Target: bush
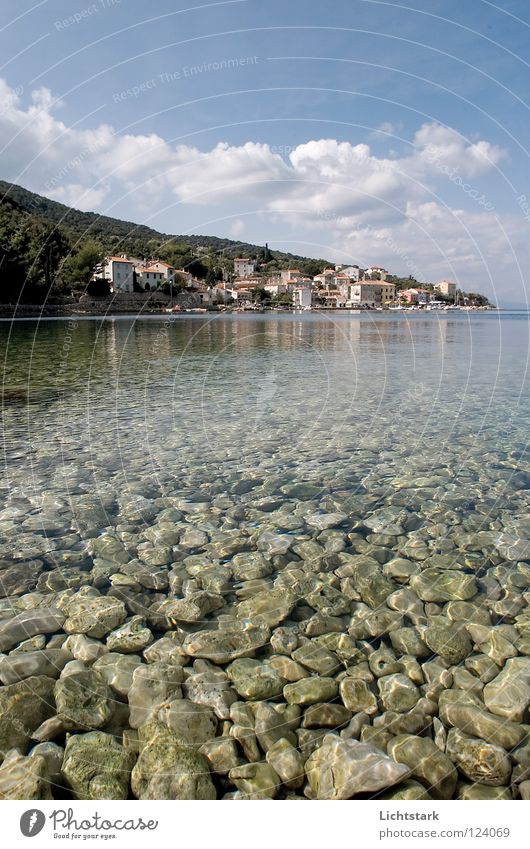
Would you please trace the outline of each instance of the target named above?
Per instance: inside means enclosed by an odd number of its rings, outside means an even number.
[[[88,284],[87,289],[87,293],[92,296],[97,297],[102,297],[110,295],[110,284],[108,280],[101,278],[97,278],[92,280]]]

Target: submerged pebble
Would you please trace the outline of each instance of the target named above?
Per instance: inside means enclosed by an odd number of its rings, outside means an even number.
[[[526,799],[530,797],[528,737],[530,717],[530,477],[526,414],[516,405],[510,419],[512,372],[499,382],[500,403],[483,408],[484,383],[471,383],[453,358],[450,384],[432,387],[433,347],[405,373],[402,348],[390,363],[374,355],[370,316],[344,325],[353,336],[346,341],[326,323],[326,332],[311,337],[319,361],[293,347],[300,344],[290,321],[258,326],[275,334],[273,347],[245,335],[245,364],[211,371],[207,354],[180,356],[190,328],[156,322],[135,337],[128,322],[110,322],[90,344],[104,346],[96,360],[104,389],[92,397],[89,428],[85,406],[72,397],[48,397],[31,411],[43,439],[24,434],[10,404],[4,409],[9,485],[4,485],[0,519],[0,790],[1,798],[154,799],[344,799],[371,796],[386,799]],[[336,352],[349,357],[357,334],[362,378],[354,387],[343,361],[334,381]],[[270,358],[277,364],[272,404],[257,397]],[[173,369],[152,372],[152,353],[178,368],[178,403],[173,397]],[[238,325],[215,323],[208,330],[220,345],[220,327],[239,346]],[[118,350],[124,357],[118,381],[106,371]],[[80,381],[90,380],[90,368],[80,352]],[[400,328],[386,317],[380,327],[393,332]],[[320,386],[318,369],[322,361],[329,368]],[[309,392],[302,361],[313,381]]]

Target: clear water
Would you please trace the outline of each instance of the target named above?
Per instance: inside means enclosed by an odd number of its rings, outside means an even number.
[[[448,471],[447,485],[465,492],[476,477],[502,494],[504,482],[510,490],[509,471],[528,469],[526,451],[530,408],[528,389],[529,321],[525,313],[436,315],[369,315],[271,315],[0,322],[4,394],[3,416],[4,498],[24,494],[36,508],[48,492],[67,501],[70,495],[111,489],[122,495],[125,489],[152,495],[175,494],[216,482],[219,491],[242,475],[288,470],[293,480],[309,480],[352,489],[368,474],[376,476],[390,495],[412,468],[428,471],[442,466]]]
[[[530,456],[527,449],[530,413],[528,386],[529,318],[525,313],[247,315],[0,322],[0,343],[4,352],[2,446],[5,471],[0,486],[0,616],[2,629],[19,611],[51,602],[68,609],[69,594],[94,583],[92,594],[124,591],[128,614],[140,612],[151,628],[147,639],[157,640],[170,627],[190,677],[199,673],[193,658],[213,658],[231,672],[234,642],[245,653],[247,634],[261,630],[257,666],[276,651],[290,653],[315,633],[334,640],[343,627],[357,643],[332,643],[340,676],[362,655],[394,642],[396,623],[380,632],[377,618],[403,609],[402,622],[418,624],[427,644],[395,642],[396,654],[440,655],[444,671],[492,652],[497,661],[481,681],[463,669],[452,694],[465,699],[469,681],[482,693],[482,683],[508,670],[502,686],[514,704],[494,706],[502,732],[507,715],[517,719],[502,745],[511,748],[524,738],[530,695],[528,671],[530,660]],[[410,731],[408,708],[421,703],[419,690],[408,680],[407,702],[402,701],[403,675],[386,675],[370,686],[380,697],[371,733],[381,721],[394,734]],[[497,748],[500,769],[459,798],[521,798],[517,784],[527,774],[522,767],[513,772],[514,789],[508,788],[507,755]],[[272,613],[272,637],[256,619],[254,595],[277,598],[292,585],[297,598]],[[472,710],[448,721],[491,743],[491,715],[478,713]],[[160,625],[156,604],[191,604],[218,580],[205,608],[192,615],[181,607]],[[414,728],[445,746],[447,728],[433,725],[424,704],[412,718]],[[368,555],[368,583],[347,577],[353,555]],[[399,593],[410,577],[435,582],[411,595]],[[126,576],[130,567],[143,569],[146,591]],[[386,598],[370,595],[383,573],[393,576],[381,589]],[[236,779],[216,785],[218,797],[239,787]],[[240,552],[253,563],[246,573],[232,556]],[[455,656],[450,642],[471,628]],[[453,599],[466,598],[470,580],[473,604],[455,605]],[[438,579],[453,589],[431,596]],[[482,764],[463,776],[480,782]],[[428,677],[409,655],[407,669]],[[310,733],[298,728],[298,745],[303,748]],[[135,563],[120,564],[115,545]],[[127,663],[131,656],[114,654],[112,663]],[[33,579],[28,559],[44,572]],[[8,569],[10,591],[2,583],[2,569]],[[289,699],[281,678],[277,697]],[[301,662],[320,675],[305,654]],[[286,794],[275,783],[270,796]],[[120,733],[129,721],[122,711]],[[158,542],[169,530],[172,542]],[[217,716],[228,719],[227,704]]]

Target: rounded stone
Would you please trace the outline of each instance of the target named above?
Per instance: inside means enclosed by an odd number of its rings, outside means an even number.
[[[398,735],[389,741],[387,750],[389,755],[399,762],[407,765],[411,771],[411,776],[422,784],[426,789],[431,797],[435,799],[451,799],[454,793],[457,781],[457,772],[450,758],[439,749],[431,739],[412,735]]]
[[[510,758],[506,751],[501,747],[477,738],[470,736],[455,728],[451,728],[448,733],[446,747],[447,754],[465,776],[472,781],[491,786],[500,786],[509,784],[512,768]]]
[[[460,664],[472,651],[473,646],[465,630],[456,626],[443,622],[433,622],[424,629],[422,636],[425,642],[432,651],[451,664]]]
[[[409,711],[415,706],[419,699],[421,694],[417,686],[406,676],[400,673],[396,673],[378,678],[378,687],[382,704],[385,709],[402,713]]]
[[[100,729],[110,721],[113,711],[113,701],[111,691],[103,676],[93,669],[75,669],[70,673],[67,666],[65,672],[57,682],[55,688],[55,699],[58,719],[70,730],[85,730]]]
[[[283,689],[283,694],[286,701],[290,704],[309,705],[332,700],[338,696],[338,684],[333,678],[323,677],[312,677],[303,679],[293,683],[285,685]]]
[[[67,740],[62,771],[67,782],[77,799],[127,799],[129,794],[129,785],[130,773],[135,760],[134,754],[122,747],[112,735],[96,731],[87,734],[73,735]]]

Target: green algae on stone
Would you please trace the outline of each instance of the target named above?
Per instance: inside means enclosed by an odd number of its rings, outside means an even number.
[[[128,692],[128,701],[130,710],[129,721],[131,728],[136,728],[155,718],[163,704],[181,696],[181,684],[184,678],[182,668],[165,661],[157,661],[150,664],[137,666],[132,673],[132,682]]]
[[[135,761],[135,755],[118,743],[112,735],[97,731],[84,734],[70,735],[67,740],[62,771],[67,782],[77,799],[117,799],[128,799],[130,774]]]
[[[268,664],[248,658],[239,658],[232,662],[226,669],[227,674],[238,694],[245,699],[254,700],[259,700],[273,698],[281,694],[286,681]]]
[[[262,623],[272,628],[278,625],[287,618],[295,606],[296,598],[293,593],[283,588],[278,587],[255,595],[246,601],[241,602],[237,608],[237,615],[239,619],[248,619],[257,624]]]
[[[508,787],[494,787],[479,783],[469,784],[463,782],[458,785],[456,798],[460,800],[491,801],[501,801],[513,799],[512,793]]]
[[[20,754],[16,749],[9,751],[0,767],[0,800],[48,800],[52,799],[50,778],[48,774],[46,760],[41,756],[27,757]]]
[[[66,608],[67,618],[64,624],[64,631],[69,634],[85,634],[90,637],[99,638],[105,637],[110,632],[125,621],[127,615],[124,603],[118,599],[107,596],[76,596],[68,603]]]
[[[215,737],[217,726],[217,719],[211,709],[203,705],[196,704],[187,699],[177,698],[162,705],[157,714],[158,721],[164,723],[181,739],[191,746],[197,746]]]
[[[458,627],[445,621],[440,617],[436,617],[431,620],[429,625],[422,630],[422,637],[424,641],[434,654],[438,655],[451,664],[457,664],[463,661],[472,651],[472,644],[466,632],[462,627]]]
[[[502,718],[488,711],[477,697],[471,694],[456,690],[446,690],[441,693],[439,700],[439,714],[442,721],[448,725],[456,727],[471,736],[479,738],[508,750],[513,748],[524,739],[527,732],[523,726]]]
[[[133,616],[122,625],[107,635],[106,642],[109,651],[113,651],[125,653],[139,653],[151,643],[152,643],[154,638],[152,633],[145,625],[145,619],[140,616]]]
[[[368,715],[372,715],[377,712],[377,699],[374,693],[370,689],[367,683],[363,680],[351,677],[344,677],[340,683],[340,696],[346,708],[354,713],[364,712]]]
[[[420,697],[420,692],[417,686],[405,675],[401,673],[395,673],[390,675],[380,677],[378,680],[378,686],[381,702],[385,710],[395,711],[401,713],[411,710],[416,704]]]
[[[22,681],[0,688],[0,757],[4,756],[11,749],[17,749],[24,753],[27,749],[28,744],[33,733],[40,725],[55,714],[55,707],[54,690],[56,682],[51,678],[44,676],[32,676]]]
[[[105,679],[95,669],[81,668],[74,667],[71,671],[67,666],[61,677],[56,683],[54,692],[58,719],[70,730],[89,730],[102,728],[110,721],[113,711],[113,700],[112,693]]]
[[[274,799],[278,794],[281,784],[281,779],[269,763],[253,763],[243,764],[230,770],[229,778],[242,794],[241,798],[254,800],[265,799]]]
[[[326,728],[337,729],[342,727],[348,723],[352,716],[352,712],[343,705],[335,703],[317,703],[306,708],[303,719],[302,724],[304,728]]]
[[[216,798],[216,791],[211,779],[208,761],[198,750],[188,745],[185,740],[170,730],[165,724],[152,720],[139,728],[140,754],[131,774],[131,788],[136,798],[148,800],[169,800],[173,799],[194,800],[212,800]]]
[[[377,798],[380,801],[395,801],[418,800],[428,800],[433,798],[421,783],[412,779],[404,781],[396,786],[396,787],[378,795]]]

